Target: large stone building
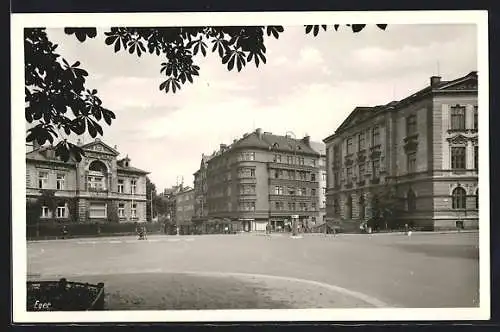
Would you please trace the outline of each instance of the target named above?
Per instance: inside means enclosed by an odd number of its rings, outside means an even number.
[[[26,192],[28,204],[38,202],[40,209],[39,213],[40,221],[75,222],[146,222],[146,178],[147,172],[132,166],[130,158],[126,157],[118,160],[119,152],[98,139],[94,141],[80,146],[84,150],[85,154],[80,162],[73,160],[66,162],[59,160],[55,155],[55,150],[53,146],[37,147],[26,153]]]
[[[324,140],[327,146],[327,219],[338,224],[346,231],[356,230],[372,216],[374,199],[378,200],[382,192],[390,192],[397,202],[394,206],[400,224],[408,224],[423,229],[431,230],[457,228],[478,228],[478,137],[477,72],[472,72],[467,75],[450,81],[442,81],[440,77],[431,77],[429,86],[399,101],[394,101],[382,106],[356,108],[333,134]]]
[[[185,187],[175,195],[176,203],[176,215],[175,220],[180,234],[190,234],[192,230],[192,219],[194,212],[194,206],[195,200],[194,189],[189,187]]]
[[[307,226],[315,221],[319,213],[318,195],[320,195],[320,171],[319,166],[320,154],[312,148],[309,136],[300,139],[296,139],[289,136],[280,136],[258,130],[245,135],[240,140],[236,140],[229,146],[222,144],[217,152],[213,154],[207,164],[206,178],[207,184],[207,205],[209,219],[226,220],[239,230],[248,231],[264,231],[268,224],[276,229],[283,229],[286,225],[291,224],[291,218],[297,218],[300,225]]]
[[[207,223],[208,219],[207,194],[208,190],[207,183],[207,164],[210,159],[210,157],[203,154],[201,160],[199,169],[194,173],[194,211],[192,219],[194,223],[197,227],[200,232],[206,232],[206,227],[202,226]]]

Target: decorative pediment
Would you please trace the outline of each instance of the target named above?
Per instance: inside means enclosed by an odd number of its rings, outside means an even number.
[[[116,156],[120,155],[118,154],[120,153],[106,144],[99,140],[95,141],[87,144],[81,147],[87,151],[91,151],[97,153],[108,154]]]
[[[466,136],[459,134],[457,135],[456,135],[447,139],[450,143],[451,144],[456,144],[458,145],[463,144],[467,144],[468,139]]]
[[[439,88],[439,90],[443,91],[447,91],[449,90],[453,91],[460,90],[477,90],[478,88],[477,76],[471,75],[472,76],[467,76],[457,80],[449,82],[449,83],[444,85]]]

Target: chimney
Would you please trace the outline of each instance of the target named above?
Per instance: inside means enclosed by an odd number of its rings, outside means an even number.
[[[261,138],[262,140],[262,130],[261,128],[257,128],[255,131],[255,132],[260,140]]]
[[[306,135],[302,140],[306,145],[310,147],[310,136],[306,134]]]
[[[432,76],[430,79],[430,86],[433,87],[437,86],[441,81],[441,77],[439,76]]]
[[[226,144],[222,144],[221,142],[220,146],[220,150],[221,152],[226,151],[224,150],[228,147],[227,146]]]

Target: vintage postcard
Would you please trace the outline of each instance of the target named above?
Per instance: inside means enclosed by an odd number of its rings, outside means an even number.
[[[417,11],[413,12],[363,12],[59,14],[12,14],[12,25],[13,313],[15,322],[143,322],[484,320],[490,318],[488,106],[488,31],[486,11]]]

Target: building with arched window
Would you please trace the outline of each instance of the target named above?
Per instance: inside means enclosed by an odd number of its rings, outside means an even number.
[[[40,202],[39,217],[41,222],[87,222],[91,223],[116,222],[146,222],[146,176],[148,172],[131,166],[131,161],[129,157],[119,158],[119,152],[98,139],[94,141],[86,144],[79,144],[85,154],[80,162],[71,159],[67,162],[63,162],[55,156],[55,149],[51,146],[34,146],[32,150],[26,153],[26,189],[28,202]]]
[[[371,107],[356,107],[333,134],[323,140],[326,144],[327,174],[327,221],[339,224],[344,231],[356,231],[374,215],[376,197],[392,191],[392,206],[395,226],[407,224],[426,230],[455,229],[458,221],[465,228],[478,228],[478,170],[479,166],[478,129],[478,77],[475,71],[461,77],[447,81],[432,75],[427,86],[403,99]],[[361,204],[351,204],[363,201],[366,213],[361,213]],[[337,210],[333,205],[337,199],[341,207]]]

